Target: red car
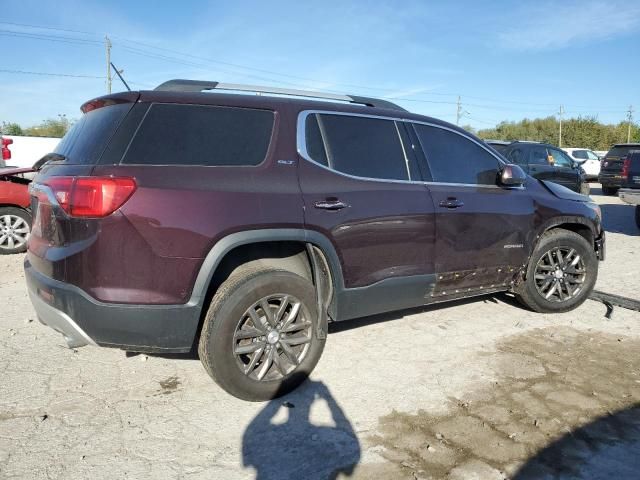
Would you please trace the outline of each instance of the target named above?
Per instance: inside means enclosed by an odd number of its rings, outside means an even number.
[[[27,243],[31,227],[30,197],[28,191],[30,179],[25,177],[25,174],[33,172],[31,168],[7,168],[0,170],[0,254],[12,254],[26,251]]]

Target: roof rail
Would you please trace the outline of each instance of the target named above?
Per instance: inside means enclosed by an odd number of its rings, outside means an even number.
[[[209,81],[174,79],[161,84],[154,89],[156,91],[164,91],[196,93],[208,90],[227,90],[253,92],[323,99],[360,104],[372,107],[392,109],[395,110],[406,111],[405,109],[391,102],[385,100],[367,97],[351,95],[344,95],[303,90],[240,84],[225,83]]]

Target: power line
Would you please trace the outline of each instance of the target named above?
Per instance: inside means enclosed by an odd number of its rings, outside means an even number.
[[[120,40],[114,42],[130,53],[182,65],[209,70],[210,66],[202,63],[228,66],[238,69],[257,72],[308,82],[318,83],[318,79],[314,79],[262,69],[190,54],[171,49],[164,48],[118,36],[112,36]],[[102,45],[103,41],[90,39],[59,35],[48,35],[40,33],[20,32],[5,30],[0,30],[0,35],[28,38],[39,40],[74,44],[95,45]],[[92,36],[98,36],[95,32],[13,22],[0,22],[0,25],[6,25],[71,33]],[[549,103],[531,102],[526,102],[475,96],[465,96],[466,98],[482,100],[500,105],[509,104],[545,107],[554,105]],[[216,67],[221,73],[229,73],[258,79],[270,82],[284,83],[293,86],[305,88],[309,87],[296,83],[270,78],[236,70],[224,70]],[[599,113],[626,113],[625,110],[611,109],[604,107],[564,104],[575,109],[583,108],[588,110],[585,113],[595,110]],[[521,108],[471,103],[466,103],[467,106],[495,111],[521,111]],[[446,101],[431,100],[415,98],[396,98],[397,102],[409,102],[457,105],[456,100]],[[331,82],[334,86],[345,86],[365,90],[373,90],[383,92],[395,92],[395,89],[359,85],[355,84]],[[457,96],[457,94],[440,92],[425,92],[424,95],[435,96]],[[537,109],[527,108],[528,111],[547,112],[552,115],[550,109]],[[181,59],[156,52],[162,51],[180,55]],[[199,59],[200,63],[185,60],[185,58]],[[137,48],[126,44],[138,45],[145,48]],[[328,92],[336,90],[323,89]],[[155,52],[147,49],[157,50]],[[582,112],[571,112],[580,114]]]
[[[99,76],[76,74],[66,74],[60,73],[42,72],[26,71],[20,70],[0,69],[0,72],[4,73],[21,74],[35,75],[42,76],[51,76],[64,77],[79,78],[102,79],[106,78],[103,76]]]

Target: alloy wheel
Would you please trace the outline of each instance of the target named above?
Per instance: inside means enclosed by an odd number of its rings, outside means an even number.
[[[537,263],[535,271],[535,283],[538,293],[548,301],[563,302],[572,299],[581,292],[586,278],[587,272],[584,261],[581,256],[574,248],[568,247],[554,247],[548,251],[541,257]]]
[[[278,380],[292,373],[307,355],[310,346],[312,331],[312,325],[305,307],[296,297],[284,294],[276,294],[264,298],[253,304],[244,314],[237,325],[233,340],[233,352],[238,366],[246,376],[259,381]]]
[[[26,220],[16,215],[9,215],[0,215],[0,249],[12,250],[22,248],[27,242],[30,231],[29,225]]]

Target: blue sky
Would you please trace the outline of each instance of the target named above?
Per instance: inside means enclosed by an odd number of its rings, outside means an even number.
[[[48,2],[28,0],[0,0],[0,121],[16,121],[26,126],[62,114],[77,119],[81,103],[106,91],[104,78],[80,78],[10,73],[5,70],[105,77],[104,34],[108,34],[113,41],[112,59],[135,89],[150,88],[170,78],[188,78],[315,89],[390,98],[411,110],[455,122],[456,96],[461,95],[465,117],[461,122],[481,129],[501,121],[552,115],[562,103],[568,116],[595,115],[603,122],[621,122],[630,103],[640,112],[640,61],[640,1],[597,0],[516,2],[496,1],[487,6],[475,1],[425,2],[405,0],[401,2],[291,1],[180,2],[63,0]],[[113,89],[124,89],[116,78]],[[48,30],[23,25],[46,26]]]

